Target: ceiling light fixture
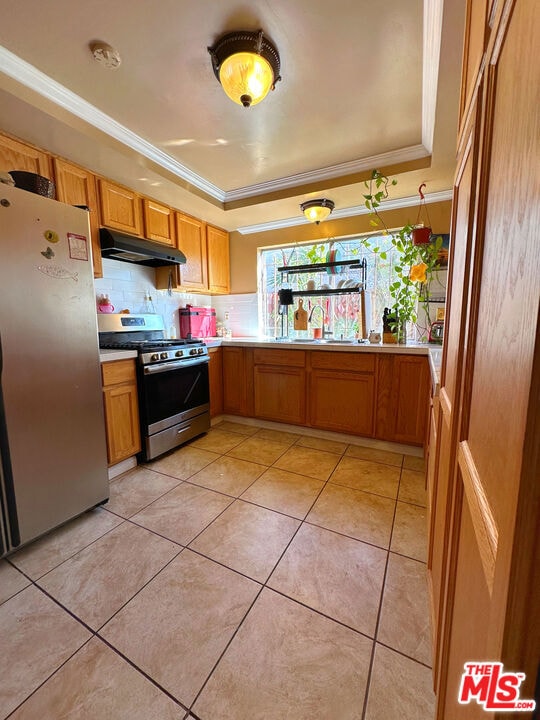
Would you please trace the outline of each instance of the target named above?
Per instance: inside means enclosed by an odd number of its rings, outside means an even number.
[[[329,216],[334,209],[335,205],[333,201],[325,198],[319,199],[309,200],[300,204],[300,207],[305,216],[308,221],[318,224]]]
[[[228,33],[219,39],[213,47],[207,48],[210,54],[214,73],[221,84],[226,94],[236,103],[245,107],[249,107],[262,101],[268,93],[280,79],[280,59],[277,49],[264,35],[262,30],[257,31],[240,31]]]
[[[121,58],[119,52],[114,48],[108,44],[101,41],[97,41],[90,43],[90,49],[95,60],[105,67],[105,68],[113,70],[118,68],[121,63]]]

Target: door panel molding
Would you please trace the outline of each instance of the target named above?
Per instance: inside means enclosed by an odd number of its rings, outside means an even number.
[[[485,489],[478,472],[468,443],[464,441],[459,443],[458,461],[463,481],[466,499],[469,507],[487,585],[491,596],[493,588],[499,536],[497,525],[494,518]]]

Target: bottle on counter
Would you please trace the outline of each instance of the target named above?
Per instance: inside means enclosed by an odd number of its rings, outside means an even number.
[[[141,309],[141,314],[156,314],[156,312],[152,298],[150,294],[145,294],[144,300]]]
[[[224,316],[223,337],[227,338],[231,338],[232,336],[232,331],[229,326],[229,313],[225,312]]]

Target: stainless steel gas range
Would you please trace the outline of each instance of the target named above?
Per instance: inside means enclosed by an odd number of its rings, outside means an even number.
[[[207,431],[210,427],[209,405],[208,352],[205,344],[199,339],[165,339],[163,319],[158,315],[104,314],[98,316],[98,323],[100,348],[137,350],[137,375],[141,434],[143,445],[141,459],[149,461]]]

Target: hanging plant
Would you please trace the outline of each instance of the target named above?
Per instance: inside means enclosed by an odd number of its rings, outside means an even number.
[[[432,230],[427,207],[423,190],[427,186],[423,182],[418,189],[420,200],[417,218],[412,231],[412,240],[414,245],[425,245],[430,242]],[[424,222],[422,215],[424,215],[427,222],[427,226]]]
[[[391,180],[378,170],[373,170],[370,180],[363,183],[367,192],[363,195],[365,204],[371,214],[370,225],[389,241],[387,246],[381,247],[368,237],[362,239],[363,245],[383,259],[387,259],[388,253],[391,249],[397,250],[398,262],[393,266],[394,280],[389,287],[392,305],[385,314],[386,327],[391,328],[398,342],[406,342],[406,323],[417,321],[417,309],[420,303],[429,318],[429,307],[426,289],[429,285],[433,271],[439,266],[437,257],[443,239],[439,237],[431,243],[431,227],[416,228],[409,224],[394,230],[389,229],[379,212],[380,205],[388,196],[388,185],[396,186],[397,180]],[[419,189],[420,203],[417,225],[423,208],[428,215],[422,190],[426,184],[422,184]],[[425,238],[426,232],[419,233],[417,243],[413,235],[415,230],[428,231],[428,243],[419,237]]]

